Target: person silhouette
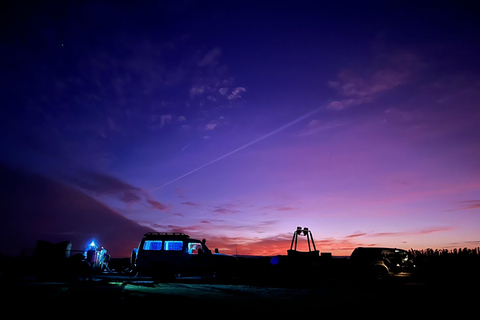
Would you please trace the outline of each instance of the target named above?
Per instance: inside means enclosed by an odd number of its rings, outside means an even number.
[[[206,241],[204,238],[201,242],[202,244],[203,250],[205,254],[211,254],[211,250],[207,248],[209,247],[206,246]]]

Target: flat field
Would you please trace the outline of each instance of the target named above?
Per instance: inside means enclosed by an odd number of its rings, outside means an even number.
[[[375,283],[348,279],[331,279],[318,281],[314,284],[308,283],[297,283],[259,284],[244,282],[221,282],[195,278],[177,279],[169,282],[155,283],[148,278],[133,278],[111,275],[107,275],[84,281],[70,282],[40,281],[33,279],[4,280],[1,284],[2,297],[2,305],[14,308],[18,314],[43,315],[82,315],[125,316],[129,313],[137,318],[147,314],[173,312],[176,317],[203,315],[221,317],[241,315],[257,317],[261,314],[273,316],[299,316],[303,317],[318,316],[322,314],[355,315],[373,315],[386,312],[403,317],[407,314],[418,315],[422,313],[428,315],[452,312],[458,314],[475,310],[479,299],[478,282],[409,282],[404,279],[379,283]]]

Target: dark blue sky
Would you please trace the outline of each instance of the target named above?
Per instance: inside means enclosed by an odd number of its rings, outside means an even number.
[[[228,251],[236,244],[247,253],[276,253],[282,251],[290,231],[303,224],[316,231],[327,251],[345,253],[358,245],[385,245],[414,247],[477,246],[480,198],[479,95],[479,11],[473,2],[321,1],[250,1],[234,2],[208,1],[149,1],[138,3],[111,1],[63,1],[42,3],[21,1],[2,4],[0,97],[2,102],[0,122],[1,163],[26,172],[33,172],[85,194],[132,222],[161,231],[182,231],[211,239]]]

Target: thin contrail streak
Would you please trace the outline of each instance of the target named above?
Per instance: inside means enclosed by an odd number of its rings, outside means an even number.
[[[205,167],[215,163],[248,147],[270,137],[270,136],[274,135],[283,130],[309,117],[318,112],[325,107],[321,106],[286,124],[268,133],[245,144],[219,157],[204,164],[199,167],[188,172],[162,185],[151,190],[151,191],[155,191],[177,181],[196,172],[196,171],[200,170]]]
[[[180,150],[183,152],[186,148],[188,148],[189,147],[190,143],[188,144]]]

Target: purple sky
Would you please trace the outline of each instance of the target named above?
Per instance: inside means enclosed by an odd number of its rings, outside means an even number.
[[[140,241],[144,226],[157,231],[180,231],[202,239],[226,253],[253,254],[285,254],[296,226],[310,227],[320,250],[347,256],[357,246],[390,246],[408,248],[479,247],[480,243],[480,10],[470,4],[444,2],[425,4],[375,1],[323,3],[319,1],[242,2],[216,1],[79,2],[62,1],[57,4],[43,5],[26,2],[2,5],[0,57],[1,61],[0,162],[18,172],[33,173],[70,192],[108,210],[107,216],[126,218],[140,231],[130,236]],[[22,228],[17,216],[32,217],[18,203],[34,198],[35,189],[19,187],[13,196],[3,199],[2,229]],[[99,237],[112,246],[115,239],[87,229],[74,231],[87,237]],[[61,211],[45,218],[68,234]],[[107,226],[114,218],[99,219]],[[53,198],[43,207],[56,206]],[[68,204],[62,204],[63,213],[69,211]]]

